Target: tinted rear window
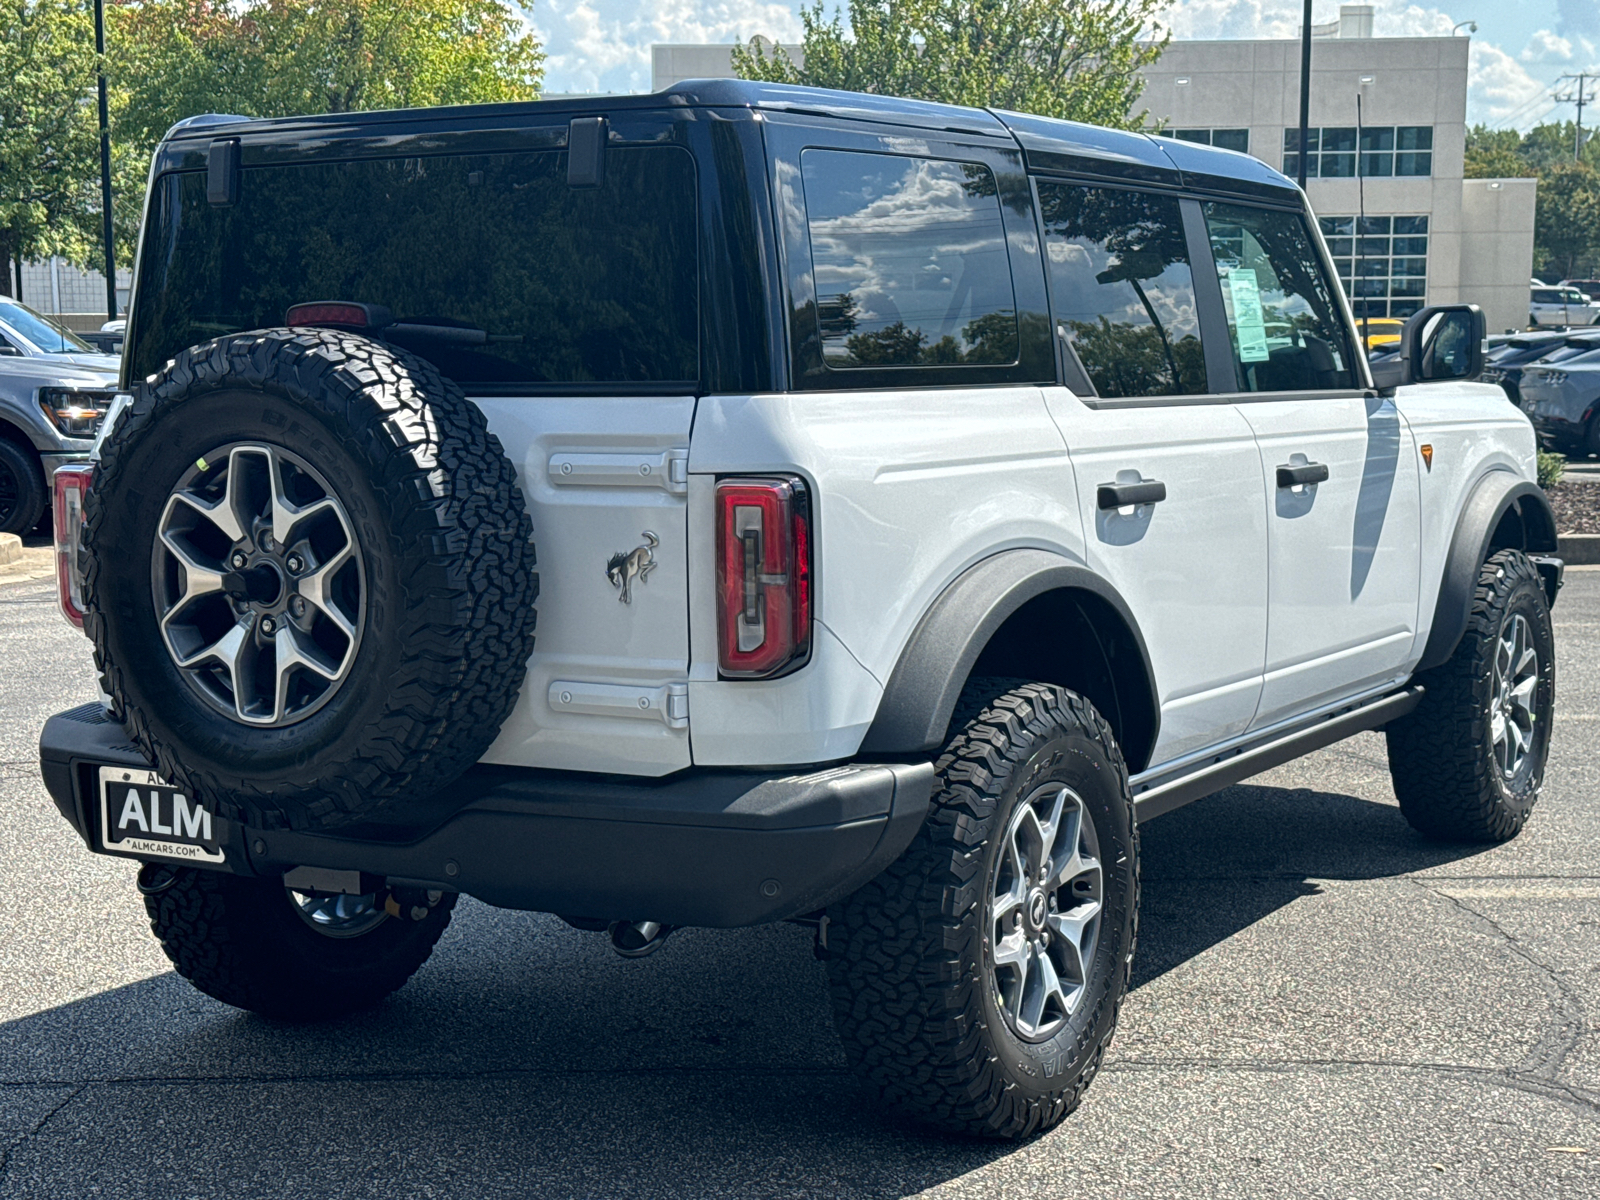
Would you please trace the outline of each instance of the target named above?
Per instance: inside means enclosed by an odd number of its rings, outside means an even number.
[[[245,169],[236,206],[209,206],[204,173],[169,175],[160,180],[144,242],[131,356],[133,378],[150,374],[183,348],[226,333],[282,325],[289,306],[313,301],[347,301],[385,306],[397,320],[465,327],[465,337],[406,342],[461,384],[692,384],[699,376],[695,167],[686,150],[664,147],[610,148],[601,188],[569,188],[566,152],[411,158]]]

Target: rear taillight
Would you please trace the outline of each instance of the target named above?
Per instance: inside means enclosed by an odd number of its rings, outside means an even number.
[[[84,609],[82,576],[79,567],[79,554],[83,521],[83,505],[92,484],[93,463],[68,463],[56,469],[53,479],[53,521],[59,605],[63,614],[70,623],[81,630],[84,624]]]
[[[809,508],[804,482],[793,477],[723,479],[716,489],[717,524],[719,665],[722,676],[736,678],[767,678],[802,664],[810,651],[812,613]]]

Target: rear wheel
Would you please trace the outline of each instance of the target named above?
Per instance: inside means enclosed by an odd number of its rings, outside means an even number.
[[[176,969],[198,989],[229,1005],[272,1017],[302,1021],[329,1019],[374,1006],[403,985],[424,962],[447,926],[456,897],[453,893],[383,890],[361,896],[301,893],[289,890],[278,879],[252,879],[203,870],[147,866],[139,878],[152,928]]]
[[[906,854],[877,879],[830,910],[828,963],[836,1024],[853,1067],[884,1102],[922,1120],[960,1132],[1016,1139],[1051,1127],[1073,1110],[1099,1068],[1127,988],[1136,937],[1139,882],[1137,834],[1125,768],[1110,729],[1085,699],[1052,685],[992,679],[973,681],[956,712],[953,737],[938,762],[937,792],[926,825]]]
[[[47,505],[47,493],[42,468],[36,456],[16,443],[0,438],[0,533],[27,535],[37,525]]]
[[[1416,678],[1426,689],[1416,710],[1386,728],[1389,763],[1395,791],[1406,820],[1422,834],[1446,841],[1504,842],[1521,831],[1538,797],[1550,744],[1555,676],[1553,633],[1544,587],[1536,568],[1521,551],[1505,550],[1490,557],[1481,568],[1467,630],[1451,659]]]

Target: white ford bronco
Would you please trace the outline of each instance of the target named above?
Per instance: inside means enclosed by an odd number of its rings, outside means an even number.
[[[461,893],[608,934],[622,954],[648,954],[677,926],[812,925],[847,1055],[883,1101],[954,1130],[1020,1137],[1070,1113],[1102,1061],[1129,981],[1139,906],[1138,823],[1357,731],[1383,729],[1404,818],[1439,839],[1506,840],[1526,822],[1546,769],[1554,686],[1551,608],[1563,573],[1527,418],[1480,382],[1484,318],[1468,304],[1427,309],[1409,320],[1397,360],[1369,368],[1304,194],[1259,160],[1209,147],[1023,115],[719,80],[640,97],[269,120],[195,118],[169,133],[152,164],[121,387],[90,462],[56,476],[62,608],[92,638],[103,701],[52,717],[41,739],[49,792],[92,852],[132,857],[154,930],[180,973],[220,1001],[280,1018],[324,1018],[378,1003],[424,963]]]

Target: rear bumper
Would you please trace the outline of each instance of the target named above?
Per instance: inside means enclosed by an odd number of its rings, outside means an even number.
[[[352,827],[332,835],[260,830],[218,820],[226,870],[245,875],[275,875],[298,866],[361,871],[418,886],[466,893],[497,906],[606,919],[652,920],[670,924],[730,927],[777,921],[815,910],[871,880],[907,848],[926,816],[934,775],[930,762],[852,764],[805,773],[698,770],[659,780],[479,766],[410,817],[409,826]],[[41,773],[56,805],[93,851],[100,852],[94,779],[100,764],[150,769],[148,762],[97,704],[50,717],[41,735]]]

